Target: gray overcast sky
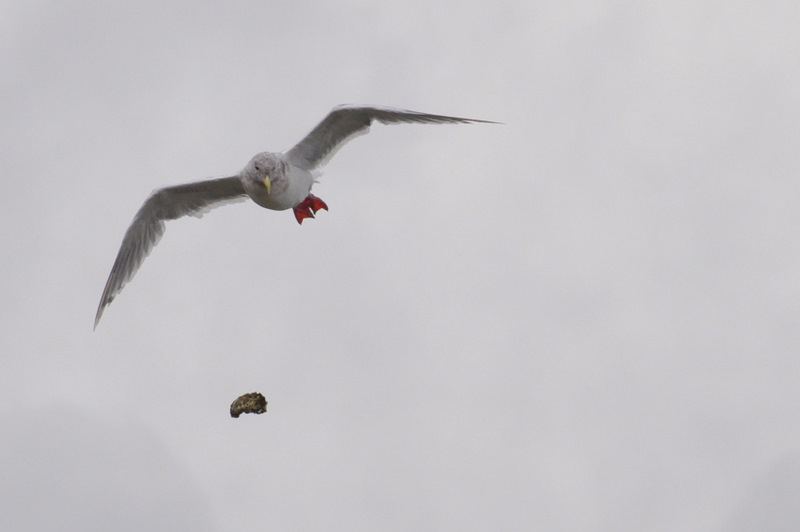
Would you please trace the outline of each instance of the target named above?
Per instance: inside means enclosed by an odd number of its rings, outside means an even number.
[[[797,530],[800,525],[800,386],[799,96],[800,11],[795,2],[594,2],[348,2],[336,4],[289,2],[0,2],[0,157],[3,260],[0,312],[0,530],[419,531],[718,531]],[[273,213],[248,202],[169,224],[165,237],[92,333],[95,307],[124,230],[149,191],[162,186],[238,172],[255,152],[290,148],[336,103],[372,103],[507,122],[505,126],[379,126],[338,152],[315,191],[331,208],[300,228],[289,212]],[[232,420],[226,410],[236,395],[256,389],[269,397],[269,413]]]

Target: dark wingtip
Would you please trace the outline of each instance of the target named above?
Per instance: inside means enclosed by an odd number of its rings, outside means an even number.
[[[464,119],[466,122],[471,123],[483,123],[488,124],[505,125],[505,122],[493,121],[489,120],[477,119]]]
[[[98,308],[96,314],[93,327],[93,332],[97,330],[96,329],[102,316],[104,311],[105,305],[101,304]]]

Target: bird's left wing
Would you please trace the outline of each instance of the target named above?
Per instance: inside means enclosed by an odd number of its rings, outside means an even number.
[[[332,109],[328,115],[302,140],[285,154],[287,158],[294,165],[310,170],[322,165],[343,145],[355,136],[366,133],[374,119],[383,124],[408,123],[497,123],[490,121],[431,114],[387,107],[345,105],[341,105]]]
[[[126,233],[113,265],[99,303],[94,324],[95,329],[105,308],[133,276],[151,250],[159,241],[165,230],[165,221],[188,215],[200,216],[209,209],[225,202],[246,199],[246,193],[238,176],[191,183],[160,189],[151,194],[138,211]]]

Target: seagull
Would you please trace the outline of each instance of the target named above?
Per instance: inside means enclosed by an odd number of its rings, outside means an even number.
[[[94,323],[95,330],[105,309],[134,275],[146,257],[163,235],[166,221],[189,215],[199,217],[212,208],[223,204],[250,199],[261,207],[278,211],[292,209],[296,220],[300,225],[306,218],[314,218],[318,210],[328,210],[327,203],[310,193],[319,169],[347,142],[356,136],[366,134],[374,120],[384,124],[411,123],[498,123],[491,121],[438,115],[387,107],[348,104],[334,107],[322,121],[300,142],[284,153],[263,152],[256,154],[237,175],[162,188],[154,191],[139,209],[126,232],[101,296]]]

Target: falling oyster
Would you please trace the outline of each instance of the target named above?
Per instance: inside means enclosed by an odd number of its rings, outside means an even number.
[[[261,414],[266,412],[267,408],[267,403],[266,398],[260,393],[255,392],[245,394],[237,398],[230,406],[230,416],[237,419],[242,413],[248,413]]]

